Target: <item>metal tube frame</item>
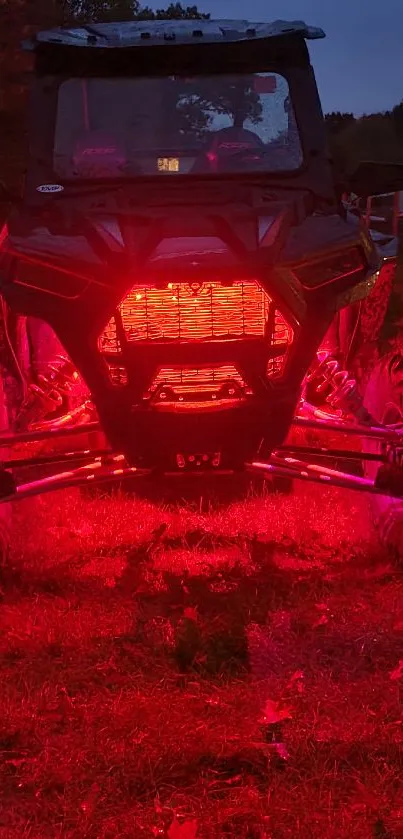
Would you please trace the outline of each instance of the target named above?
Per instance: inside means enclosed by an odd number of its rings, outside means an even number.
[[[60,467],[53,474],[25,483],[15,482],[14,490],[0,497],[0,503],[25,499],[36,495],[72,487],[124,481],[153,475],[152,470],[139,469],[126,463],[124,456],[105,449],[98,448],[29,457],[17,457],[2,464],[3,473],[9,476],[20,469],[47,466]],[[310,458],[355,461],[377,461],[382,465],[389,461],[385,452],[373,453],[329,448],[325,446],[304,446],[291,443],[283,445],[271,454],[267,462],[256,461],[244,465],[247,471],[269,478],[276,476],[292,479],[315,482],[330,486],[384,495],[397,493],[380,488],[372,480],[317,463],[310,462]],[[304,401],[292,423],[293,427],[335,432],[375,440],[390,448],[403,446],[403,431],[379,426],[361,425],[334,419],[333,415],[318,410]],[[15,434],[4,434],[0,436],[0,448],[7,448],[59,438],[103,431],[97,421],[71,427],[51,427]],[[66,471],[63,467],[70,464],[71,468]]]

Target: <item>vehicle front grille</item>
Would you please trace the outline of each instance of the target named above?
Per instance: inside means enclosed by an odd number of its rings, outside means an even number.
[[[262,288],[255,282],[237,282],[227,286],[214,282],[200,284],[170,283],[166,288],[146,287],[134,287],[120,305],[119,314],[127,341],[208,340],[223,338],[235,338],[264,336],[271,300]],[[113,351],[118,352],[116,318],[112,318],[101,338],[102,349],[109,352]]]
[[[252,394],[234,365],[220,365],[216,367],[202,367],[198,368],[184,367],[161,367],[144,397],[157,404],[188,403],[228,400],[238,400]]]
[[[110,369],[118,364],[121,369],[124,344],[140,343],[144,345],[158,343],[203,343],[215,341],[249,340],[259,338],[266,340],[268,347],[276,348],[278,354],[268,362],[267,377],[274,377],[282,373],[288,349],[293,341],[293,331],[268,294],[258,282],[247,280],[224,284],[217,282],[193,283],[170,283],[164,287],[148,286],[134,286],[122,301],[99,338],[99,350],[106,358]],[[187,367],[185,363],[182,367],[160,367],[144,398],[149,398],[162,385],[169,390],[161,393],[174,393],[183,401],[193,400],[191,393],[206,394],[206,399],[215,399],[223,388],[226,392],[235,384],[238,393],[244,396],[248,390],[238,370],[230,365],[202,366],[198,369]]]

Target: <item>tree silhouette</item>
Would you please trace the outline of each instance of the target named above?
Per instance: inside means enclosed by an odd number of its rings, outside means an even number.
[[[199,140],[207,130],[211,121],[211,114],[228,114],[236,127],[242,127],[246,120],[256,124],[261,120],[262,108],[259,97],[253,89],[250,82],[239,82],[231,87],[225,81],[221,84],[217,81],[213,82],[206,79],[202,82],[193,82],[189,93],[189,85],[184,84],[183,91],[178,100],[178,84],[173,92],[177,102],[170,101],[169,93],[165,102],[165,112],[175,116],[176,129]],[[106,22],[114,20],[161,20],[165,19],[180,20],[208,20],[210,15],[200,11],[196,5],[184,6],[179,2],[169,4],[167,8],[154,10],[148,7],[140,7],[138,0],[66,0],[65,13],[70,21]]]
[[[336,167],[339,172],[349,173],[354,170],[360,161],[369,160],[384,162],[403,162],[403,142],[398,133],[392,114],[388,113],[380,113],[367,115],[349,122],[343,130],[329,138],[330,145]]]
[[[139,3],[135,0],[64,0],[63,5],[63,22],[69,24],[84,22],[92,23],[101,22],[123,21],[134,20],[140,9]]]
[[[180,2],[172,3],[165,9],[152,10],[148,7],[141,7],[138,0],[64,0],[64,19],[71,22],[75,21],[100,22],[139,20],[156,20],[167,19],[180,20],[184,19],[201,20],[208,20],[211,16],[200,11],[196,5],[183,7]]]
[[[148,7],[140,8],[135,15],[136,19],[143,20],[150,20],[173,19],[180,20],[184,19],[199,20],[206,20],[210,19],[210,15],[199,11],[196,5],[183,7],[181,3],[177,2],[178,3],[172,3],[165,9],[152,10]]]
[[[330,137],[337,135],[356,120],[352,113],[336,112],[331,112],[325,115],[325,123],[329,138]]]
[[[403,100],[391,111],[391,116],[394,126],[399,142],[403,144]]]
[[[176,80],[173,89],[174,101],[170,102],[168,97],[165,104],[167,117],[167,123],[174,117],[176,124],[173,129],[187,135],[188,139],[202,140],[212,125],[213,120],[220,116],[227,116],[231,124],[237,127],[242,127],[247,120],[256,125],[262,118],[262,105],[259,97],[252,87],[252,81],[241,77],[232,79],[206,76],[191,80],[190,84],[185,81],[178,91],[178,80]]]

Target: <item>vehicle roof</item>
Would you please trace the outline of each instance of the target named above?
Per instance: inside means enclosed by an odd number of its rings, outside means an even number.
[[[298,35],[305,39],[325,38],[325,34],[322,29],[310,26],[302,21],[288,21],[278,20],[273,22],[261,23],[244,20],[137,20],[127,22],[82,24],[72,27],[51,29],[37,33],[32,39],[24,44],[25,48],[35,50],[40,44],[96,48],[125,48],[165,44],[214,43],[230,43],[249,40],[288,37]]]

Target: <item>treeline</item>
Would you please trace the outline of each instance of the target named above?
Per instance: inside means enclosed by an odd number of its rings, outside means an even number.
[[[329,148],[337,168],[341,172],[351,172],[361,160],[376,160],[382,162],[394,162],[403,163],[403,100],[393,110],[367,115],[357,118],[351,113],[334,112],[326,115],[325,119],[327,128]]]

